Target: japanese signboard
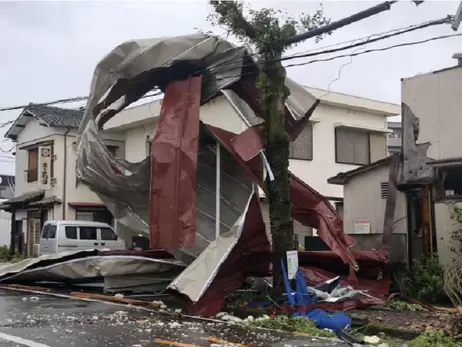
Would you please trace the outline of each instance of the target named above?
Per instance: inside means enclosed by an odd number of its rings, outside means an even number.
[[[371,224],[369,219],[356,219],[355,222],[354,229],[354,233],[357,234],[370,234],[371,232]]]
[[[51,188],[51,169],[52,161],[51,146],[39,146],[38,177],[38,188],[41,189],[46,190]]]

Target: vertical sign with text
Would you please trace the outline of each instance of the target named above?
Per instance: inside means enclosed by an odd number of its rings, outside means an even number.
[[[38,188],[41,189],[46,190],[51,188],[51,169],[52,161],[51,146],[39,146],[38,175]]]

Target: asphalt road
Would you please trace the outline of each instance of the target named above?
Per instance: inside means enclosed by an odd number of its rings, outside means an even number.
[[[291,335],[242,328],[223,323],[215,323],[184,320],[180,323],[176,320],[164,315],[157,315],[131,307],[58,298],[46,295],[40,296],[0,289],[0,347],[14,347],[18,346],[41,347],[145,347],[156,346],[191,347],[219,347],[231,343],[240,345],[234,347],[257,346],[296,346],[325,347],[329,346],[346,347],[343,343],[320,340],[307,337],[295,337]]]

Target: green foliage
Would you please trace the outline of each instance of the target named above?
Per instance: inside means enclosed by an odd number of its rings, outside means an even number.
[[[8,246],[2,245],[4,246],[0,246],[0,261],[7,262],[11,262],[15,263],[20,261],[23,260],[23,257],[18,253],[11,255]]]
[[[439,331],[432,330],[428,330],[410,342],[409,345],[411,347],[462,347],[462,342],[457,341],[453,337],[445,335],[445,334]]]
[[[414,264],[411,271],[404,271],[398,274],[395,274],[395,283],[401,293],[431,304],[446,302],[449,300],[444,289],[444,268],[440,263],[437,254],[433,254],[423,262],[414,261]]]
[[[0,261],[7,261],[9,260],[11,256],[10,254],[9,247],[4,245],[2,246],[0,246]]]
[[[390,305],[390,307],[396,310],[403,311],[409,311],[414,312],[423,311],[427,311],[421,305],[413,303],[409,303],[404,301],[393,301]]]
[[[284,315],[280,315],[273,318],[268,319],[256,320],[248,323],[253,326],[276,330],[281,330],[291,332],[295,332],[307,334],[311,336],[324,337],[335,337],[335,333],[329,330],[318,329],[313,321],[305,317],[296,317],[290,318]]]
[[[315,29],[330,23],[330,19],[324,17],[322,7],[311,15],[301,14],[298,20],[290,16],[285,12],[271,8],[263,8],[259,10],[249,9],[244,8],[244,3],[240,1],[235,1],[211,0],[210,3],[215,11],[208,16],[209,21],[226,29],[246,44],[254,47],[256,51],[262,58],[268,53],[272,53],[276,52],[281,53],[290,47],[290,45],[285,45],[283,41],[294,36],[298,33]],[[317,42],[322,39],[323,35],[319,35],[316,39]],[[246,9],[248,16],[245,15]]]

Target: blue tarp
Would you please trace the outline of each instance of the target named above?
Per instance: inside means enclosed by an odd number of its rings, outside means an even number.
[[[349,316],[342,312],[337,312],[332,314],[320,309],[312,309],[305,312],[296,312],[291,316],[303,316],[316,322],[317,327],[321,329],[329,329],[334,331],[347,329],[347,328],[351,327],[351,320]],[[316,302],[316,298],[308,293],[308,287],[303,275],[300,270],[297,271],[296,278],[296,289],[294,293],[292,291],[288,277],[285,268],[283,260],[281,258],[281,266],[283,274],[285,288],[290,306],[301,306],[309,304],[313,304]]]

